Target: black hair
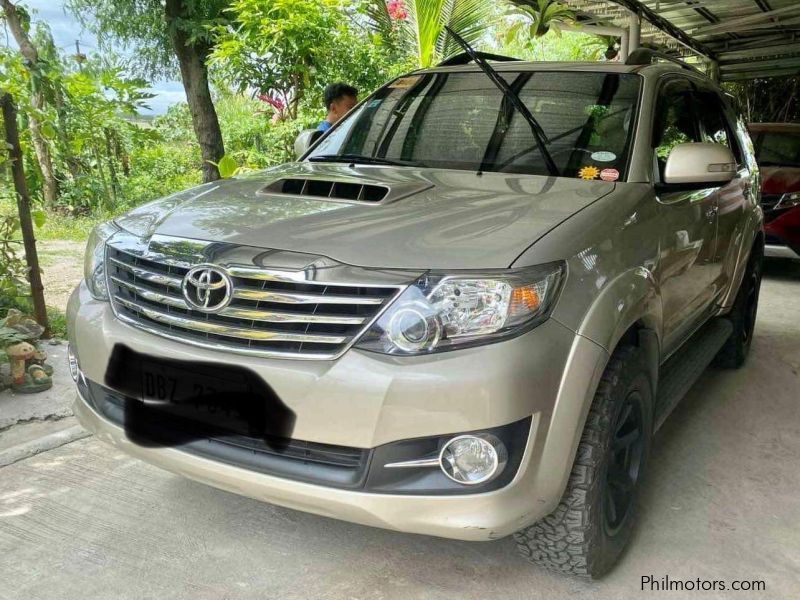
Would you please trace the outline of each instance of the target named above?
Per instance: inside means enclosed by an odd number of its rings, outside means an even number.
[[[356,87],[340,82],[327,85],[324,91],[324,96],[325,108],[329,110],[333,102],[345,97],[350,97],[357,98],[358,92]]]

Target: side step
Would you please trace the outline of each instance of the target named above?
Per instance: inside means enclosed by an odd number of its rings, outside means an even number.
[[[683,344],[679,350],[662,366],[660,370],[655,412],[654,432],[658,430],[672,411],[710,364],[720,349],[729,338],[733,331],[733,325],[729,320],[717,317],[704,326]]]

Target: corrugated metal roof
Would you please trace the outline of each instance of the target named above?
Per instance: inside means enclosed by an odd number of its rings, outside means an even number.
[[[642,18],[641,43],[668,51],[681,56],[700,55],[717,62],[722,80],[750,79],[757,77],[800,75],[800,0],[561,0],[578,11],[583,22],[624,27],[629,26],[631,11]],[[522,4],[531,4],[532,0],[514,0]]]

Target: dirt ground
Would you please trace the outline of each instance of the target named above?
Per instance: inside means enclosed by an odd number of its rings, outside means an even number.
[[[83,276],[83,265],[85,242],[60,241],[39,241],[37,245],[39,254],[46,300],[47,305],[65,312],[68,298]]]

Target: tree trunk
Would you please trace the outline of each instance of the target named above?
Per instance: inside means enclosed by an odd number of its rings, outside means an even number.
[[[199,41],[192,42],[187,34],[180,26],[180,20],[187,17],[184,5],[185,0],[165,0],[165,11],[168,29],[179,63],[182,80],[191,114],[194,131],[200,147],[203,161],[203,182],[215,181],[221,177],[215,164],[224,156],[223,140],[216,112],[210,92],[206,62],[210,49],[207,43]]]
[[[42,337],[50,337],[48,320],[34,232],[30,209],[30,197],[28,191],[24,172],[22,151],[20,147],[17,123],[17,112],[10,95],[0,91],[0,100],[5,128],[5,140],[7,145],[14,186],[16,191],[18,212],[23,240],[33,303],[35,320],[45,329]]]
[[[38,60],[38,52],[23,27],[16,6],[8,0],[0,0],[0,6],[4,11],[6,21],[18,45],[26,63],[26,67],[31,74],[32,82],[31,104],[35,111],[42,111],[44,107],[44,97],[35,81],[39,73]],[[43,191],[45,201],[48,206],[54,206],[58,196],[58,186],[54,171],[50,149],[42,134],[41,124],[36,114],[31,114],[29,118],[31,137],[44,182]]]
[[[108,160],[109,170],[113,199],[115,209],[118,205],[119,199],[119,195],[121,188],[117,174],[115,165],[116,159],[112,146],[111,133],[109,128],[104,128],[103,132],[104,136],[106,153]]]

